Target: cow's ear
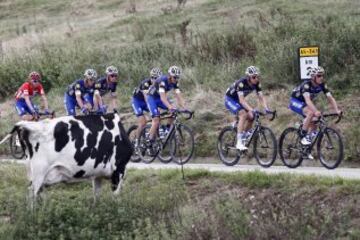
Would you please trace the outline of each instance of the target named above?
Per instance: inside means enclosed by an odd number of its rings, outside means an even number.
[[[112,112],[117,114],[118,112],[119,111],[115,108],[112,110],[114,111]]]

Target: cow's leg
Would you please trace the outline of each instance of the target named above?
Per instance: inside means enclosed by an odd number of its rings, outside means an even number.
[[[32,207],[33,207],[37,199],[37,196],[42,186],[43,186],[46,174],[46,170],[47,166],[45,165],[46,161],[43,159],[36,159],[36,161],[32,161],[28,166],[27,171],[31,171],[29,172],[31,173],[28,172],[28,177],[30,177],[31,185],[29,188],[29,199],[31,203]]]
[[[39,176],[34,178],[33,177],[31,184],[28,189],[29,193],[28,194],[30,195],[28,195],[30,207],[32,209],[34,209],[35,203],[36,205],[37,195],[41,188],[43,184],[44,180],[45,179],[41,176]]]
[[[112,178],[112,188],[114,196],[119,194],[121,189],[124,176],[125,170],[125,166],[118,166],[114,172],[113,171]]]
[[[102,182],[100,178],[94,178],[92,182],[93,188],[93,196],[94,204],[96,203],[100,195],[101,189],[101,184]]]

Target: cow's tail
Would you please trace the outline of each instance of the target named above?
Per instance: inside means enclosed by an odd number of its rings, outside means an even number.
[[[7,141],[12,135],[16,130],[18,133],[19,129],[19,126],[14,126],[12,130],[0,141],[0,145]]]

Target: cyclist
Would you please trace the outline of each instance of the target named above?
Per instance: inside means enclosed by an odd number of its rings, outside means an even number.
[[[92,108],[92,102],[93,104],[92,98],[94,90],[94,84],[98,75],[94,69],[86,69],[84,73],[84,79],[77,80],[68,86],[66,93],[65,91],[64,102],[65,106],[68,115],[76,116],[75,108],[78,106],[83,114],[87,114]]]
[[[149,78],[142,80],[138,87],[134,89],[132,100],[132,105],[134,112],[137,117],[138,121],[138,127],[136,131],[136,139],[135,143],[137,144],[137,141],[140,135],[143,128],[145,127],[146,123],[146,119],[144,115],[144,111],[149,112],[146,102],[146,96],[150,87],[153,85],[154,81],[162,75],[161,69],[156,67],[156,68],[151,69],[150,74],[150,78]]]
[[[107,110],[106,106],[102,98],[105,95],[110,92],[110,94],[112,101],[112,108],[114,111],[117,107],[117,97],[116,90],[118,79],[118,70],[116,67],[112,66],[108,66],[105,71],[106,75],[106,76],[99,79],[97,81],[95,84],[95,89],[93,97],[94,108],[96,109],[99,114],[105,114]]]
[[[257,93],[259,100],[265,109],[266,114],[271,112],[267,105],[267,103],[262,93],[261,85],[259,77],[260,73],[258,69],[254,66],[247,67],[245,72],[246,76],[241,78],[237,80],[226,90],[225,101],[225,105],[227,109],[235,115],[239,115],[239,119],[237,129],[237,139],[236,148],[240,150],[246,150],[247,148],[244,142],[247,137],[247,132],[251,129],[254,118],[254,114],[257,110],[254,109],[245,99],[246,96],[255,90]]]
[[[172,112],[176,111],[176,106],[171,103],[168,98],[167,93],[174,88],[176,101],[181,108],[186,109],[184,100],[181,94],[178,81],[179,81],[181,74],[180,69],[176,66],[171,66],[168,70],[168,74],[160,76],[149,89],[147,97],[147,102],[149,110],[151,113],[152,121],[152,125],[150,130],[149,139],[151,144],[155,139],[157,130],[159,126],[160,120],[160,115],[159,108],[167,110],[169,109],[171,113]],[[171,125],[171,119],[169,123]]]
[[[33,104],[32,99],[35,95],[40,95],[43,103],[45,114],[49,114],[48,106],[48,102],[42,85],[40,81],[41,81],[41,75],[37,72],[34,71],[29,74],[26,82],[22,84],[20,88],[17,91],[15,95],[16,102],[15,106],[19,116],[24,120],[30,121],[34,119],[38,119],[39,115],[37,107]]]
[[[311,122],[313,117],[317,117],[321,116],[321,112],[317,109],[313,102],[316,97],[318,93],[322,92],[326,95],[329,102],[336,113],[339,114],[341,113],[335,100],[327,86],[324,81],[324,76],[325,72],[323,68],[319,66],[310,69],[310,80],[306,80],[298,86],[293,90],[291,95],[289,108],[296,113],[304,117],[301,135],[302,135],[301,144],[306,145],[311,145],[311,132],[315,130],[316,126]]]

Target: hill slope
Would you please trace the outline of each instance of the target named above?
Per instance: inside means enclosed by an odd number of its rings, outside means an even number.
[[[123,112],[131,112],[129,103],[132,90],[139,80],[146,76],[151,67],[160,66],[165,72],[169,65],[177,64],[182,67],[184,74],[181,84],[192,108],[198,112],[196,122],[192,123],[198,135],[197,155],[214,155],[214,146],[218,129],[227,123],[223,118],[229,115],[223,106],[222,96],[229,84],[243,74],[245,67],[251,64],[259,66],[262,70],[263,84],[269,95],[271,106],[279,111],[280,116],[274,126],[278,135],[290,119],[295,120],[287,109],[289,90],[298,82],[297,47],[309,44],[321,45],[321,62],[327,71],[328,84],[331,88],[336,89],[335,93],[347,115],[341,127],[346,139],[347,159],[359,160],[360,150],[355,143],[359,141],[359,127],[356,120],[359,115],[359,93],[353,89],[360,89],[358,78],[360,71],[360,31],[359,2],[355,0],[338,1],[330,0],[315,2],[309,0],[301,1],[230,0],[198,0],[188,1],[183,5],[178,5],[180,1],[170,0],[148,1],[144,0],[130,1],[120,0],[88,1],[3,0],[0,4],[0,35],[1,39],[0,92],[1,99],[9,99],[30,70],[39,70],[43,75],[43,82],[50,95],[50,104],[60,115],[64,113],[62,97],[66,85],[82,75],[85,68],[92,67],[102,74],[106,65],[113,64],[121,68],[121,78],[119,90],[120,107]],[[13,110],[12,100],[8,100],[1,107],[2,113],[0,133],[6,132],[17,118]]]

